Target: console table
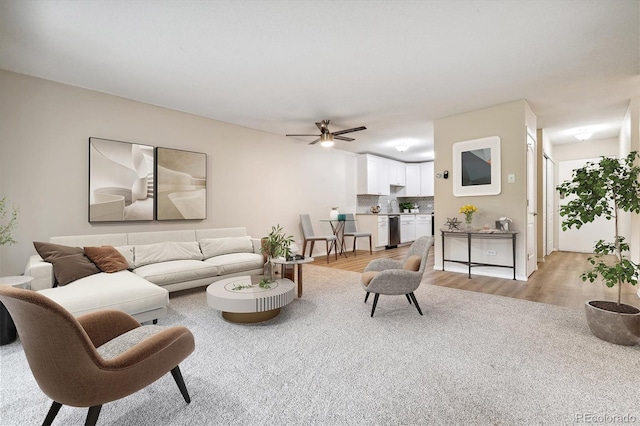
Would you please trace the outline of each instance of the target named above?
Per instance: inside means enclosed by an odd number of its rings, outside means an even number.
[[[487,231],[481,230],[461,230],[447,231],[441,230],[443,261],[443,272],[445,269],[445,262],[449,261],[468,265],[468,278],[471,279],[471,268],[474,266],[487,266],[509,268],[513,268],[513,280],[516,280],[516,237],[518,231],[491,230]],[[513,261],[512,265],[506,265],[472,262],[471,257],[471,244],[473,239],[512,239],[512,257]],[[456,238],[466,238],[467,242],[467,248],[468,256],[467,261],[455,260],[445,258],[445,241],[447,237]]]

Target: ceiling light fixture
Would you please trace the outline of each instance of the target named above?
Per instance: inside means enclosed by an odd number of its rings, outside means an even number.
[[[327,133],[325,133],[320,136],[320,142],[321,146],[326,147],[331,147],[334,145],[333,134]]]
[[[586,130],[581,130],[574,134],[574,136],[575,138],[581,141],[584,141],[590,138],[593,134],[593,133]]]
[[[408,148],[409,147],[405,144],[402,143],[397,145],[396,146],[395,148],[400,152],[405,152]]]

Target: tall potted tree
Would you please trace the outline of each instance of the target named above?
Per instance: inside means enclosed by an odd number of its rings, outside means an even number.
[[[583,225],[601,217],[614,221],[615,234],[610,242],[600,240],[595,243],[594,254],[588,260],[593,267],[581,275],[582,280],[593,282],[600,277],[608,287],[618,286],[617,302],[595,300],[586,302],[585,306],[587,322],[593,334],[604,340],[621,345],[636,345],[640,340],[640,310],[633,306],[621,303],[622,286],[626,283],[632,285],[637,285],[640,273],[640,265],[633,262],[628,257],[629,245],[619,231],[621,211],[640,214],[640,166],[635,162],[640,156],[636,150],[623,159],[618,159],[603,157],[599,163],[589,163],[573,172],[572,179],[564,182],[557,187],[562,196],[576,196],[560,208],[560,214],[563,218],[562,229],[567,230],[574,226],[578,229]]]

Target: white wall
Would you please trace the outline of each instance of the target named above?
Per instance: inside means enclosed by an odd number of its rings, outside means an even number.
[[[18,227],[14,235],[19,244],[0,247],[0,275],[20,274],[29,255],[35,253],[32,242],[46,240],[55,235],[149,231],[217,227],[246,226],[249,234],[256,237],[266,235],[272,225],[279,223],[300,241],[299,213],[310,213],[317,233],[330,233],[329,227],[317,220],[327,217],[331,206],[339,206],[341,212],[356,212],[356,161],[353,153],[309,145],[304,142],[96,92],[0,70],[0,197],[5,196],[20,209]],[[93,224],[88,223],[88,139],[92,136],[207,153],[207,220],[188,221]]]
[[[619,157],[625,157],[632,151],[640,151],[640,98],[635,98],[630,100],[629,106],[624,117],[619,138]],[[640,227],[640,215],[625,214],[625,219],[620,229],[621,234],[625,236],[630,245],[630,259],[636,263],[640,263]],[[640,295],[640,288],[637,293]]]

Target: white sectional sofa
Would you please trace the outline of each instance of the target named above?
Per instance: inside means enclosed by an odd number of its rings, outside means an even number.
[[[165,315],[169,304],[168,292],[204,286],[221,279],[241,275],[257,275],[263,273],[264,259],[260,251],[260,239],[253,239],[246,235],[246,228],[230,228],[206,229],[51,237],[49,243],[75,247],[113,246],[124,256],[128,264],[128,270],[111,273],[101,272],[78,279],[63,286],[55,286],[53,264],[43,261],[39,255],[30,256],[24,275],[34,276],[30,287],[59,303],[76,316],[103,309],[118,309],[129,313],[141,322],[155,320]]]

